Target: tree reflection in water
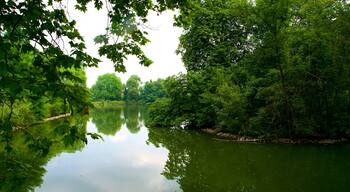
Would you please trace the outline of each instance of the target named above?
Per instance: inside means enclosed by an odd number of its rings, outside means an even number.
[[[101,133],[107,135],[114,135],[120,130],[122,125],[125,123],[125,119],[124,119],[122,114],[123,110],[123,106],[114,105],[116,106],[111,106],[99,108],[95,108],[91,109],[91,111],[90,115],[92,119],[92,121],[96,126],[100,134]]]
[[[6,146],[4,142],[0,143],[0,191],[18,192],[27,191],[33,191],[36,187],[41,185],[43,181],[43,176],[46,171],[44,167],[50,159],[63,152],[73,152],[77,150],[81,150],[87,142],[86,134],[86,126],[88,118],[89,117],[76,116],[68,118],[34,126],[25,130],[16,131],[12,133],[11,141],[9,141],[10,147],[6,149]]]
[[[186,192],[197,191],[215,192],[222,191],[246,192],[263,191],[275,192],[284,191],[284,192],[307,191],[323,192],[330,191],[347,191],[349,186],[350,174],[347,170],[350,170],[349,158],[350,160],[349,145],[316,146],[312,146],[265,144],[241,144],[218,140],[203,134],[186,130],[167,129],[157,128],[149,128],[149,135],[148,142],[158,147],[164,147],[169,151],[167,160],[162,173],[168,179],[176,180],[180,185],[182,190]]]
[[[136,104],[127,104],[124,106],[116,105],[99,108],[95,108],[91,110],[92,121],[96,126],[99,132],[111,136],[116,134],[121,128],[123,124],[125,124],[130,133],[136,134],[140,131],[142,119],[142,111],[140,105]]]
[[[140,131],[141,126],[140,122],[143,120],[141,120],[140,109],[140,105],[134,104],[127,104],[124,109],[124,114],[126,122],[126,125],[130,133],[136,134],[137,133]]]
[[[142,130],[148,130],[148,143],[168,150],[168,156],[161,173],[168,179],[177,181],[183,191],[188,192],[196,191],[217,192],[223,191],[246,192],[264,191],[275,192],[315,191],[319,192],[338,191],[348,191],[350,178],[350,158],[350,145],[332,145],[328,146],[256,144],[241,144],[217,140],[210,136],[189,130],[142,128]],[[86,140],[86,125],[88,117],[82,117],[75,116],[66,119],[35,126],[25,131],[14,132],[11,142],[12,150],[5,150],[4,141],[0,145],[0,191],[29,191],[40,185],[43,181],[43,176],[46,171],[44,167],[50,159],[63,152],[74,152],[84,148]],[[91,114],[92,120],[100,132],[107,135],[117,134],[124,123],[131,133],[137,133],[143,125],[143,118],[148,116],[139,106],[128,105],[110,109],[92,109]]]

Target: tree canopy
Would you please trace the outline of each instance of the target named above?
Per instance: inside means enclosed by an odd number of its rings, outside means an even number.
[[[91,98],[94,100],[120,100],[122,99],[123,89],[123,85],[120,78],[116,76],[116,75],[112,73],[110,73],[99,76],[96,82],[91,88]]]
[[[79,0],[74,3],[76,9],[85,12],[90,3],[99,10],[105,7],[108,13],[108,22],[105,33],[97,36],[94,40],[99,46],[99,55],[104,56],[112,61],[116,71],[125,71],[124,62],[128,55],[135,55],[142,65],[149,66],[152,62],[140,48],[148,42],[146,29],[142,26],[147,22],[147,14],[151,11],[161,12],[168,9],[179,9],[179,13],[175,18],[175,24],[184,28],[178,51],[182,58],[188,73],[168,78],[164,84],[165,90],[164,97],[155,102],[160,105],[151,114],[164,125],[176,125],[194,128],[215,127],[241,134],[255,135],[300,136],[329,136],[350,135],[349,127],[350,85],[349,75],[350,15],[349,1],[338,0],[303,1],[297,0],[207,0],[201,1],[175,0],[167,1],[161,0],[151,1]],[[4,134],[13,130],[13,117],[20,113],[13,110],[22,102],[26,104],[25,110],[42,113],[39,109],[46,104],[59,103],[60,112],[69,112],[81,111],[88,103],[88,91],[84,72],[85,67],[97,66],[99,59],[87,54],[84,40],[76,27],[76,22],[69,17],[61,0],[32,0],[26,1],[0,0],[0,97],[2,113],[0,124]],[[140,79],[134,75],[127,82],[124,91],[124,99],[137,102],[153,86],[149,85],[144,89],[140,89]],[[153,102],[157,96],[162,97],[163,93],[149,97],[149,102]]]
[[[94,42],[100,45],[99,56],[105,56],[113,62],[116,71],[125,71],[124,61],[129,54],[137,57],[142,65],[149,66],[152,62],[143,52],[141,47],[150,41],[146,38],[147,33],[143,26],[147,21],[146,17],[149,11],[161,12],[167,9],[174,9],[187,5],[187,0],[171,1],[165,1],[161,0],[155,1],[148,0],[144,1],[84,0],[79,0],[71,3],[60,0],[30,0],[26,1],[6,0],[0,0],[0,87],[1,117],[0,121],[1,135],[8,139],[15,126],[14,122],[17,117],[23,118],[22,113],[19,109],[23,108],[27,111],[38,111],[39,120],[45,116],[41,110],[48,103],[59,103],[57,107],[59,112],[68,112],[67,107],[71,113],[85,109],[88,104],[88,90],[86,86],[84,71],[85,67],[96,67],[100,60],[90,55],[86,51],[85,41],[76,27],[76,21],[69,17],[65,5],[73,6],[78,10],[85,12],[89,4],[93,4],[99,11],[104,6],[108,13],[108,22],[105,33],[96,37]]]
[[[349,53],[350,37],[350,3],[340,0],[304,1],[292,0],[272,1],[268,0],[246,1],[234,1],[209,0],[197,2],[190,12],[182,11],[179,17],[185,30],[180,39],[180,45],[178,51],[182,56],[188,73],[169,78],[166,82],[167,98],[158,100],[151,106],[150,117],[152,124],[159,126],[183,126],[196,129],[212,127],[244,135],[290,137],[337,137],[350,136],[349,122],[350,114],[350,78],[350,57]]]
[[[157,79],[159,80],[153,81],[152,80],[145,83],[141,89],[140,98],[144,103],[151,103],[155,102],[156,99],[165,97],[166,96],[166,92],[164,82],[165,81],[161,79]]]
[[[136,75],[132,75],[127,81],[125,87],[124,95],[124,99],[127,101],[139,101],[140,91],[141,86],[140,88],[141,78]]]
[[[1,79],[0,88],[1,101],[6,105],[13,106],[16,100],[21,100],[25,97],[34,97],[51,92],[55,96],[58,90],[60,95],[72,95],[77,91],[75,86],[68,86],[61,83],[66,79],[73,79],[79,83],[84,82],[69,70],[73,68],[81,70],[85,67],[97,66],[99,59],[93,57],[86,53],[84,40],[76,27],[76,21],[70,18],[65,7],[66,3],[60,0],[51,0],[47,1],[39,0],[20,1],[10,0],[6,1],[0,0],[0,75]],[[167,9],[174,9],[187,5],[187,0],[171,1],[160,0],[156,1],[123,1],[79,0],[69,5],[83,12],[87,11],[88,4],[92,4],[99,10],[104,6],[107,10],[109,19],[106,28],[106,32],[96,37],[95,42],[100,45],[99,54],[108,58],[114,63],[116,71],[125,71],[124,61],[127,55],[133,55],[139,58],[141,64],[147,66],[153,62],[143,53],[141,47],[149,41],[146,37],[147,31],[142,27],[147,21],[147,15],[149,11],[156,11],[161,12]],[[70,100],[78,98],[74,96],[69,96]],[[82,103],[77,99],[74,103]],[[8,115],[10,120],[12,115]]]

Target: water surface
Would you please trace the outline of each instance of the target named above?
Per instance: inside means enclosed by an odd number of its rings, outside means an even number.
[[[350,191],[350,145],[331,145],[327,146],[307,145],[248,144],[239,144],[215,139],[207,135],[191,131],[149,128],[145,127],[143,110],[137,105],[130,105],[125,107],[117,107],[92,110],[90,117],[83,120],[83,127],[89,132],[101,133],[104,140],[95,140],[89,139],[87,146],[81,141],[68,148],[63,145],[52,146],[48,158],[39,162],[36,175],[26,178],[17,186],[28,189],[32,186],[37,192],[46,191],[84,192],[95,191],[128,191],[133,192],[148,191],[152,192],[175,191],[198,192],[202,191],[217,192],[223,191],[246,192],[302,192],[306,191],[315,192],[332,191],[345,192]],[[57,122],[32,128],[41,134],[52,135],[51,132],[58,123]]]

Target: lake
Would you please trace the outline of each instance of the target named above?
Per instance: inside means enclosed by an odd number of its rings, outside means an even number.
[[[173,192],[177,191],[194,192],[219,192],[223,191],[244,192],[344,192],[350,191],[350,145],[346,144],[328,145],[298,145],[276,144],[240,144],[229,141],[219,140],[208,135],[194,131],[184,130],[153,128],[146,127],[144,121],[146,114],[143,107],[136,105],[128,105],[96,109],[92,109],[89,117],[70,118],[35,126],[30,129],[30,134],[19,132],[14,136],[14,144],[16,153],[10,156],[1,149],[0,182],[1,190],[6,191],[71,192],[90,192],[94,191],[113,192],[117,191],[136,192]],[[87,133],[98,133],[104,138],[95,140],[88,137],[87,144],[82,141],[76,141],[76,139]],[[60,136],[63,130],[70,135]],[[39,139],[31,143],[31,138]]]

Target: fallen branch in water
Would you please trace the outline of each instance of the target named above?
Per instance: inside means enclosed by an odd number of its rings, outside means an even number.
[[[13,127],[13,131],[15,131],[25,129],[34,125],[43,123],[54,120],[60,119],[66,117],[71,116],[71,113],[65,113],[67,114],[63,114],[56,116],[51,117],[41,120],[43,121],[38,121],[34,123],[26,125],[27,126],[17,126]]]
[[[52,117],[44,119],[43,122],[45,122],[58,119],[66,117],[71,115],[71,113],[68,113],[64,114]]]

